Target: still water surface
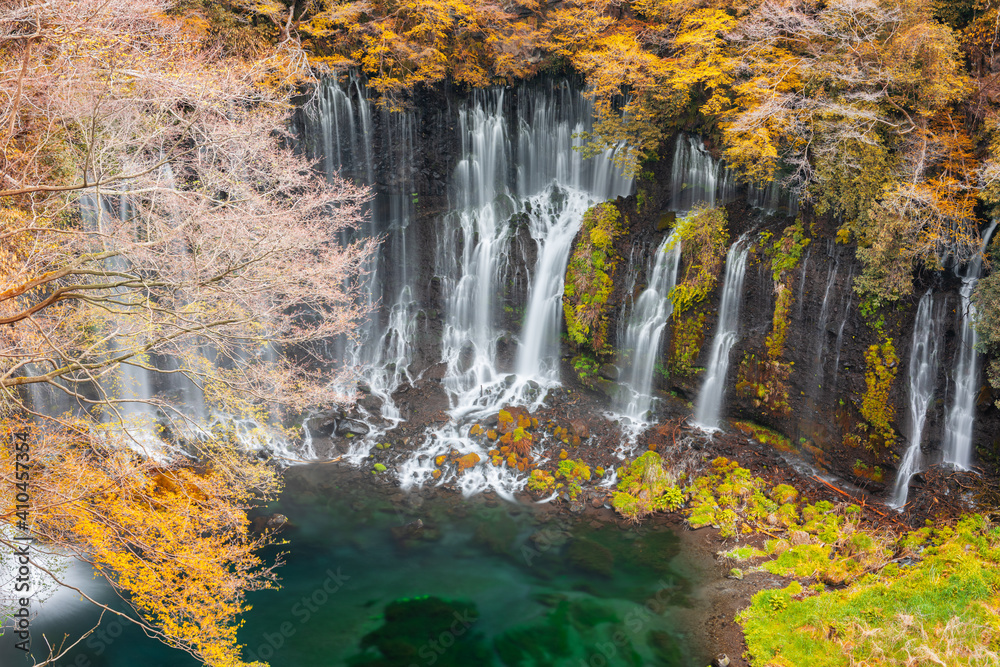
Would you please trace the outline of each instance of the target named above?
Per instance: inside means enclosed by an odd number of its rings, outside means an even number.
[[[284,554],[280,590],[253,593],[239,638],[247,660],[267,661],[274,667],[544,666],[549,667],[687,666],[699,662],[679,631],[699,582],[679,566],[680,541],[669,529],[649,525],[628,530],[590,516],[572,517],[545,507],[512,504],[483,498],[464,499],[443,491],[428,497],[404,495],[371,483],[361,472],[314,464],[287,470],[285,492],[267,511],[287,515],[292,523],[281,535],[287,542],[267,555]],[[82,667],[196,667],[197,661],[144,636],[136,627],[106,618],[100,628],[58,664]],[[71,594],[61,594],[47,602],[32,627],[35,648],[42,649],[41,632],[52,641],[66,633],[74,637],[91,626],[98,614]],[[0,639],[0,665],[31,664],[12,645],[10,634]],[[108,591],[78,567],[66,573],[96,597],[109,599]]]

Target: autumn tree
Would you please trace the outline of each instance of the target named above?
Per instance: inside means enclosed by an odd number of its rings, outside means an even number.
[[[216,39],[213,24],[198,12],[172,13],[173,4],[157,0],[83,0],[57,3],[10,2],[0,12],[0,93],[6,101],[0,119],[0,226],[0,386],[5,433],[26,429],[33,447],[31,532],[50,547],[68,551],[95,567],[124,597],[148,632],[212,665],[242,665],[235,633],[245,591],[270,585],[272,571],[254,555],[270,538],[250,535],[245,509],[278,489],[273,470],[246,450],[267,437],[280,412],[343,400],[316,362],[324,339],[349,334],[360,313],[350,289],[375,240],[344,246],[338,239],[362,217],[367,193],[338,178],[327,182],[294,152],[286,129],[289,96],[308,74],[301,52],[281,40],[259,41],[243,51]],[[0,470],[0,514],[7,529],[15,524],[15,452],[8,448]],[[161,390],[166,386],[191,388],[205,403],[202,415],[192,411],[189,397]],[[123,386],[140,374],[149,378],[150,391],[141,393]],[[54,414],[45,397],[58,397],[65,410]],[[136,412],[145,416],[141,424],[128,423]],[[4,529],[0,538],[9,548],[10,532]],[[259,427],[236,432],[239,422]]]
[[[805,199],[813,200],[817,212],[843,216],[842,235],[857,234],[866,271],[857,284],[861,291],[878,299],[894,299],[908,293],[912,268],[947,250],[966,260],[978,249],[977,221],[973,211],[977,189],[972,142],[954,107],[967,96],[968,85],[955,32],[935,18],[929,1],[881,2],[874,0],[839,0],[827,4],[765,2],[742,18],[730,36],[729,54],[738,62],[730,92],[731,106],[716,105],[726,145],[726,157],[750,179],[758,182],[781,178]]]

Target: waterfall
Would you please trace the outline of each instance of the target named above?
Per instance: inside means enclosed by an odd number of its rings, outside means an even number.
[[[805,287],[807,282],[807,276],[808,266],[812,248],[807,246],[805,255],[802,262],[802,267],[800,273],[798,292],[796,302],[796,320],[802,321],[803,312]]]
[[[559,382],[559,339],[564,275],[574,239],[589,206],[631,192],[632,182],[613,165],[613,150],[587,160],[581,156],[579,135],[592,127],[592,104],[568,83],[535,86],[525,85],[509,97],[500,89],[478,92],[459,109],[457,126],[462,153],[454,173],[449,212],[441,218],[436,246],[435,269],[445,302],[445,328],[442,343],[442,360],[447,366],[443,384],[449,395],[451,423],[427,431],[422,447],[399,466],[402,488],[425,483],[431,478],[434,457],[453,450],[488,457],[477,442],[466,435],[469,422],[495,413],[506,404],[528,404],[536,408],[544,398],[544,389]],[[509,288],[511,239],[523,224],[537,248],[515,359],[498,359],[498,341],[504,334],[498,323],[499,304]],[[455,481],[467,495],[491,488],[509,498],[524,480],[505,468],[478,464]]]
[[[739,313],[748,252],[743,237],[732,245],[727,254],[722,300],[719,311],[719,320],[713,342],[705,379],[696,402],[695,423],[704,430],[718,430],[729,364],[729,354],[738,337]]]
[[[939,327],[940,317],[935,317],[932,290],[928,290],[920,300],[916,316],[909,365],[909,427],[908,436],[909,446],[905,453],[898,470],[890,505],[899,509],[905,506],[910,478],[920,469],[921,455],[920,447],[928,409],[933,398],[937,375],[940,332]]]
[[[679,212],[688,212],[696,206],[702,204],[710,208],[733,201],[736,197],[736,182],[735,173],[721,162],[712,157],[705,147],[702,138],[682,133],[676,140],[671,175],[671,210]]]
[[[839,269],[839,259],[832,245],[828,249],[829,254],[833,257],[833,261],[828,270],[825,288],[816,330],[816,349],[813,364],[814,369],[811,380],[811,394],[822,389],[825,373],[828,335],[827,330],[831,312],[831,295],[835,287]]]
[[[360,323],[353,339],[339,339],[328,351],[330,363],[336,367],[354,370],[367,388],[381,403],[380,416],[394,426],[403,418],[391,395],[403,382],[413,380],[410,374],[417,307],[411,270],[409,228],[414,216],[413,194],[415,190],[413,158],[416,154],[414,114],[383,111],[377,122],[365,85],[358,77],[352,75],[343,86],[334,79],[325,79],[317,88],[314,103],[305,109],[302,134],[308,152],[319,160],[328,178],[338,174],[375,191],[363,226],[353,234],[345,234],[345,243],[355,236],[384,238],[381,251],[364,265],[358,300],[372,312]],[[389,165],[377,171],[376,164]]]
[[[979,388],[979,354],[975,348],[978,339],[974,326],[976,315],[975,308],[971,302],[971,297],[980,276],[982,268],[982,257],[990,238],[998,223],[994,220],[985,233],[980,251],[967,266],[963,275],[956,269],[962,280],[962,286],[960,290],[962,316],[961,325],[961,341],[953,377],[954,383],[953,401],[945,422],[943,449],[944,462],[963,470],[971,468],[974,446],[972,441],[976,402]]]
[[[134,357],[118,364],[115,375],[100,381],[99,391],[107,397],[109,402],[103,409],[102,420],[108,424],[118,424],[128,443],[141,453],[152,454],[158,450],[162,444],[154,434],[156,411],[150,403],[153,397],[153,385],[150,371],[146,366],[146,358]],[[124,197],[115,197],[118,201],[116,206],[112,196],[101,194],[83,194],[80,199],[80,211],[87,230],[103,232],[114,219],[128,220],[131,216],[130,207]],[[109,358],[135,347],[132,339],[136,334],[132,329],[132,318],[124,314],[119,314],[113,323],[117,333],[110,339]],[[110,271],[127,269],[122,258],[116,257],[105,261],[105,268]],[[128,310],[128,304],[124,303],[119,306]]]
[[[629,192],[632,184],[612,164],[612,152],[584,161],[577,136],[590,127],[591,105],[576,91],[566,84],[519,90],[513,105],[514,124],[508,121],[509,103],[502,89],[480,92],[459,111],[458,129],[462,154],[453,178],[453,210],[443,218],[437,246],[436,270],[446,297],[446,322],[441,355],[448,368],[443,382],[450,395],[452,417],[459,419],[497,409],[498,404],[540,401],[539,387],[559,382],[559,332],[562,309],[563,279],[571,248],[585,212],[591,205]],[[510,241],[514,222],[525,225],[537,248],[514,367],[504,369],[497,357],[497,341],[504,333],[497,323],[499,300],[504,294],[509,273]],[[511,369],[517,379],[508,382]]]
[[[838,327],[835,345],[835,352],[833,368],[834,370],[831,383],[828,387],[828,393],[832,396],[835,392],[839,375],[840,366],[839,365],[841,355],[844,332],[851,313],[851,308],[853,301],[854,289],[846,289],[846,297],[842,297],[843,303],[841,322]],[[850,268],[845,284],[849,286],[853,284],[853,276],[854,268],[852,264]]]
[[[539,246],[539,255],[532,284],[517,358],[516,371],[519,376],[542,382],[557,382],[559,378],[559,333],[562,315],[562,300],[565,272],[573,241],[579,229],[584,213],[596,201],[587,191],[571,190],[562,197],[553,199],[550,195],[532,197],[533,209],[541,214],[531,216],[530,232]]]
[[[676,283],[681,251],[681,242],[672,234],[657,247],[653,268],[648,273],[647,286],[633,305],[624,334],[619,340],[618,362],[622,371],[619,388],[612,409],[633,424],[645,425],[652,402],[652,386],[655,364],[660,355],[662,337],[667,321],[673,310],[669,295]]]
[[[787,189],[779,178],[776,178],[764,186],[752,185],[748,187],[748,201],[754,208],[762,210],[768,215],[773,215],[780,212],[789,217],[795,217],[798,212],[798,199],[794,192]]]
[[[448,366],[443,384],[452,397],[463,396],[476,388],[496,382],[496,345],[499,333],[496,323],[496,294],[506,274],[509,243],[505,222],[514,211],[513,200],[505,188],[511,148],[503,115],[503,91],[493,91],[493,95],[481,94],[470,108],[461,108],[458,121],[461,154],[453,179],[454,201],[450,204],[453,210],[443,219],[443,228],[438,234],[436,274],[442,278],[442,290],[447,294],[445,327],[442,342],[442,359]]]

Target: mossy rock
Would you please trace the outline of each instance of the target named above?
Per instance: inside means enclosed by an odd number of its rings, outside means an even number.
[[[676,639],[669,633],[661,631],[650,631],[648,644],[653,649],[658,660],[657,664],[667,666],[675,666],[679,667],[684,664],[684,655]]]
[[[456,461],[457,466],[460,473],[476,465],[481,459],[477,453],[472,452],[460,457]]]
[[[680,539],[671,531],[665,529],[661,530],[650,531],[634,542],[632,546],[632,552],[628,555],[636,564],[662,573],[671,570],[671,560],[681,552]]]
[[[481,521],[477,524],[474,541],[485,546],[492,552],[498,554],[505,554],[509,552],[518,534],[518,526],[511,518],[504,514],[492,520]]]
[[[547,617],[544,623],[516,627],[495,638],[494,647],[504,665],[512,666],[519,665],[537,665],[554,664],[560,658],[564,658],[570,655],[570,648],[568,628],[569,624],[569,603],[563,599]]]
[[[672,211],[667,211],[662,213],[657,221],[656,228],[657,231],[665,231],[672,228],[675,224],[676,218],[676,213]]]

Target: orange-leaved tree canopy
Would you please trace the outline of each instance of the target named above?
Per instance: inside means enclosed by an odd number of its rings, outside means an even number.
[[[0,11],[0,92],[5,102],[0,112],[0,393],[4,436],[22,430],[30,433],[32,498],[28,528],[48,548],[77,555],[97,568],[133,607],[129,617],[163,640],[212,665],[242,665],[235,634],[246,591],[271,585],[271,570],[254,553],[271,538],[251,535],[245,510],[278,490],[274,472],[246,450],[253,440],[268,437],[266,426],[234,433],[225,419],[209,430],[184,407],[185,397],[162,392],[140,395],[122,386],[142,374],[177,378],[204,398],[205,413],[226,415],[243,424],[267,425],[275,408],[297,410],[339,398],[315,368],[313,347],[332,336],[349,335],[360,313],[351,288],[374,240],[345,245],[340,238],[363,218],[368,193],[340,179],[325,180],[287,146],[288,98],[309,72],[299,49],[266,24],[232,29],[208,12],[182,10],[163,0],[87,0],[47,3],[7,2]],[[0,540],[9,546],[17,518],[15,497],[5,491],[0,502]],[[19,469],[11,438],[6,437],[0,479],[5,490],[14,489]],[[127,421],[138,410],[162,433],[148,438]],[[296,355],[274,357],[271,349],[294,346]],[[47,662],[56,662],[66,647],[54,649]]]

